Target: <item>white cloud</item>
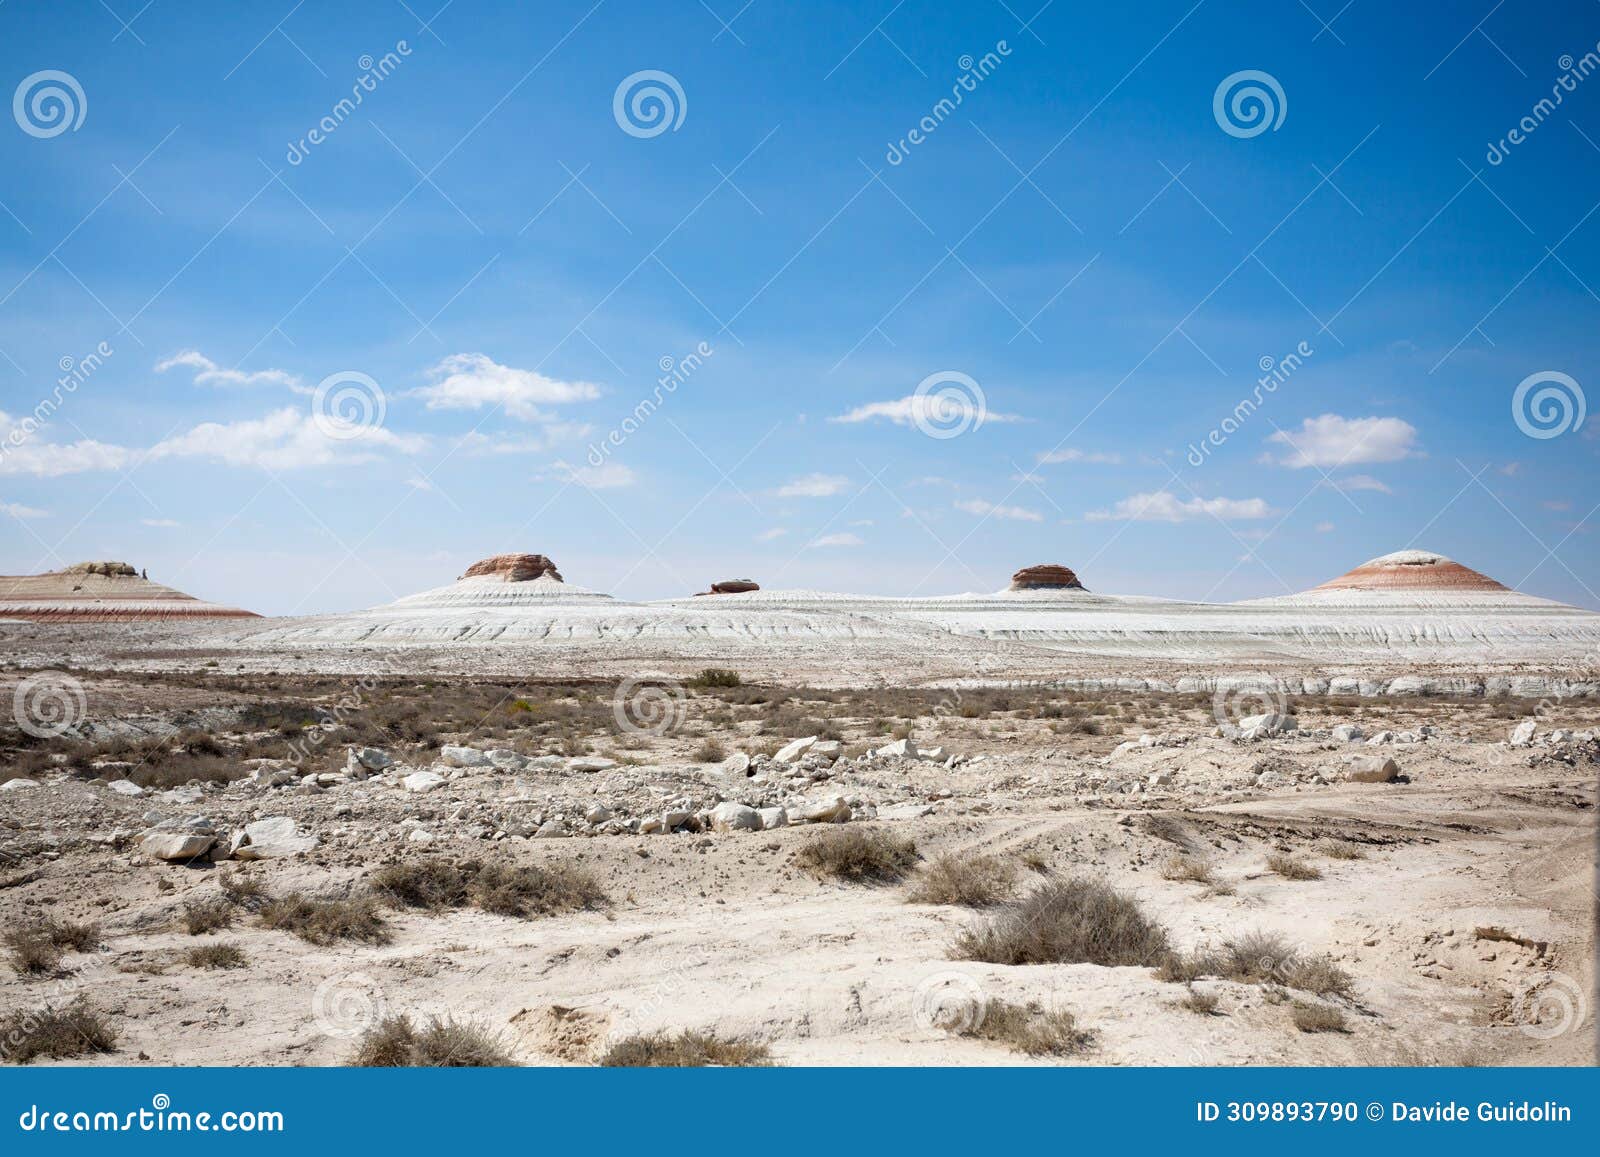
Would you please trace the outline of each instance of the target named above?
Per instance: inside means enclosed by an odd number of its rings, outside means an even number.
[[[1019,521],[1040,522],[1044,521],[1043,515],[1035,511],[1019,506],[999,505],[980,499],[959,500],[954,503],[955,508],[976,515],[993,517],[999,519]]]
[[[282,470],[365,463],[379,458],[378,449],[414,453],[423,449],[427,441],[420,436],[399,434],[380,427],[351,427],[349,437],[331,438],[309,413],[285,407],[260,418],[223,423],[207,422],[157,444],[148,453],[151,460],[174,458],[209,460],[227,465]]]
[[[1038,485],[1042,484],[1045,480],[1043,476],[1036,473],[1025,472],[1010,475],[1010,480],[1014,482],[1027,484]]]
[[[0,413],[0,475],[29,475],[37,477],[55,477],[86,472],[122,469],[134,459],[134,453],[126,448],[89,439],[63,444],[52,443],[28,436],[28,424],[14,425],[7,415]]]
[[[565,382],[531,371],[500,365],[482,353],[463,353],[448,356],[428,371],[437,380],[410,393],[424,399],[428,409],[452,409],[477,410],[501,405],[511,416],[524,421],[546,421],[550,416],[538,407],[591,400],[600,396],[599,386],[585,382]]]
[[[1335,524],[1328,521],[1322,521],[1315,525],[1314,530],[1320,534],[1329,533],[1335,529]]]
[[[1087,452],[1073,448],[1057,450],[1039,454],[1036,460],[1041,464],[1085,463],[1090,464],[1120,464],[1122,460],[1119,454],[1104,452]]]
[[[864,540],[852,533],[839,533],[819,537],[811,541],[808,546],[813,548],[834,547],[850,547],[864,545]]]
[[[850,521],[849,525],[856,527],[871,527],[875,525],[875,520],[871,519],[858,519]]]
[[[1366,474],[1358,474],[1331,480],[1331,484],[1334,489],[1349,491],[1374,491],[1387,494],[1392,493],[1392,489],[1385,483],[1378,479]]]
[[[484,433],[476,430],[470,431],[453,440],[455,451],[469,457],[483,457],[543,453],[552,449],[556,444],[585,437],[592,432],[593,427],[587,424],[558,422],[547,424],[538,433],[512,435]]]
[[[48,517],[49,512],[20,504],[0,501],[0,512],[16,519],[34,519]]]
[[[435,488],[431,481],[420,475],[416,475],[406,479],[405,484],[415,490],[427,492],[435,490]]]
[[[1225,520],[1245,520],[1266,518],[1275,513],[1265,500],[1259,498],[1239,499],[1219,498],[1182,501],[1165,491],[1132,495],[1117,502],[1112,509],[1087,512],[1085,516],[1088,521],[1149,521],[1180,522],[1203,517],[1213,517]]]
[[[847,476],[812,473],[794,479],[778,489],[775,493],[780,497],[830,497],[843,492],[851,484]]]
[[[842,415],[828,418],[833,423],[859,423],[881,418],[903,427],[921,422],[942,429],[975,425],[979,416],[979,408],[975,401],[963,397],[928,394],[920,396],[914,394],[899,399],[873,402],[855,408]],[[1023,421],[1020,416],[1000,413],[985,409],[982,413],[983,423],[1011,423]]]
[[[1325,414],[1318,417],[1306,419],[1297,432],[1279,431],[1269,436],[1268,441],[1286,447],[1286,452],[1276,460],[1278,464],[1294,468],[1312,467],[1331,468],[1348,465],[1393,462],[1419,455],[1415,445],[1417,429],[1400,418],[1386,417],[1347,418],[1334,414]]]
[[[163,518],[155,519],[147,519],[140,519],[142,525],[154,528],[179,528],[182,524],[175,520]]]
[[[306,394],[313,391],[302,386],[299,377],[283,370],[242,371],[234,369],[224,369],[211,359],[194,349],[186,349],[156,364],[155,370],[160,373],[179,366],[196,370],[193,380],[195,384],[229,386],[247,386],[261,384],[280,385]]]
[[[787,529],[774,527],[764,531],[756,536],[756,540],[762,542],[766,542],[775,540],[784,536],[788,533]]]
[[[591,490],[616,489],[631,486],[637,481],[637,477],[631,468],[621,463],[607,463],[597,467],[591,466],[574,467],[565,461],[558,461],[553,464],[555,474],[563,480]],[[547,473],[535,476],[541,480],[551,476]]]

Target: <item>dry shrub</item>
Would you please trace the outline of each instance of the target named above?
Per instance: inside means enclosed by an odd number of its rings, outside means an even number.
[[[187,903],[183,910],[183,923],[189,935],[199,935],[214,932],[231,926],[235,916],[234,905],[224,897]]]
[[[914,841],[879,829],[853,827],[825,832],[814,838],[797,853],[795,862],[802,869],[820,878],[829,878],[854,883],[885,883],[898,881],[912,868],[918,858]]]
[[[1093,1042],[1094,1032],[1078,1028],[1073,1015],[1066,1010],[1047,1010],[1035,1001],[1024,1005],[1001,1001],[989,1002],[981,1022],[961,1035],[1007,1044],[1012,1050],[1031,1056],[1066,1056],[1084,1052]]]
[[[373,884],[387,901],[398,907],[414,907],[438,910],[473,905],[491,913],[529,918],[602,907],[607,901],[606,893],[588,871],[570,865],[516,866],[473,860],[456,867],[442,861],[424,860],[389,866],[374,874]]]
[[[1317,842],[1314,846],[1315,851],[1331,859],[1344,860],[1359,860],[1365,858],[1365,852],[1358,846],[1346,840],[1329,838]]]
[[[991,856],[962,857],[955,855],[943,855],[930,862],[913,881],[906,900],[911,903],[959,905],[969,907],[987,907],[1011,898],[1016,890],[1016,868],[1014,864]]]
[[[993,917],[974,925],[959,937],[954,947],[955,957],[999,964],[1090,963],[1111,966],[1148,964],[1169,954],[1166,930],[1145,916],[1134,899],[1097,880],[1076,878],[1047,883]]]
[[[219,877],[219,883],[224,899],[234,906],[252,912],[258,912],[271,902],[272,898],[265,886],[253,876],[235,871]]]
[[[685,1030],[675,1035],[662,1031],[630,1036],[614,1042],[601,1057],[598,1063],[604,1067],[769,1067],[773,1064],[768,1045],[739,1038],[722,1038],[715,1033]]]
[[[247,962],[245,953],[234,944],[215,943],[196,946],[187,950],[184,958],[190,966],[208,969],[232,969],[244,967]]]
[[[1300,881],[1317,880],[1322,878],[1321,870],[1314,866],[1287,854],[1274,853],[1267,856],[1267,865],[1270,870],[1287,879]]]
[[[1296,958],[1284,968],[1283,982],[1290,987],[1325,997],[1335,996],[1352,999],[1354,994],[1352,977],[1326,955]]]
[[[1263,931],[1254,931],[1225,942],[1221,950],[1202,948],[1190,953],[1171,953],[1159,965],[1157,976],[1161,981],[1188,984],[1201,976],[1215,976],[1241,983],[1261,985],[1282,985],[1324,997],[1354,998],[1354,979],[1326,955],[1303,956],[1283,937]]]
[[[691,757],[698,763],[719,763],[728,758],[728,752],[721,742],[714,738],[708,738],[701,743]]]
[[[45,1008],[29,1012],[19,1010],[0,1020],[0,1058],[8,1063],[27,1064],[36,1058],[65,1059],[92,1053],[107,1053],[113,1051],[117,1035],[116,1030],[98,1013],[80,1000],[60,1009]]]
[[[742,682],[741,676],[734,670],[723,668],[706,668],[687,681],[688,685],[697,689],[734,688],[741,686]]]
[[[1328,1005],[1314,1004],[1297,1000],[1292,1003],[1291,1016],[1294,1025],[1299,1031],[1309,1033],[1336,1032],[1343,1033],[1348,1031],[1345,1014],[1337,1008]]]
[[[15,970],[22,975],[41,975],[58,973],[65,951],[89,952],[100,944],[100,931],[96,924],[50,919],[34,921],[7,931],[4,941]]]
[[[351,1064],[360,1067],[505,1067],[515,1063],[497,1035],[472,1023],[436,1018],[419,1029],[407,1015],[383,1018],[361,1037]]]
[[[311,943],[325,946],[341,940],[353,940],[376,944],[389,943],[391,935],[373,897],[363,894],[348,898],[323,898],[294,893],[271,901],[262,909],[262,920],[266,927],[290,932]]]
[[[1181,1004],[1184,1008],[1199,1015],[1209,1016],[1216,1014],[1219,1004],[1219,998],[1216,994],[1194,989],[1191,984]]]
[[[1210,865],[1204,861],[1185,854],[1174,854],[1163,861],[1160,871],[1163,878],[1171,881],[1200,883],[1209,885],[1215,882]]]

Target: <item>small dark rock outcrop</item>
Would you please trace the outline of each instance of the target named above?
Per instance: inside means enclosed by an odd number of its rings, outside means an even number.
[[[534,580],[543,577],[549,577],[558,582],[564,581],[552,560],[541,554],[511,553],[488,557],[473,563],[461,577],[463,579],[477,577],[499,577],[508,582],[518,582]]]
[[[1043,564],[1024,568],[1013,575],[1010,590],[1016,591],[1062,589],[1084,590],[1075,573],[1069,568],[1055,564]]]
[[[697,595],[711,595],[744,593],[761,590],[758,583],[748,579],[735,579],[712,583],[709,590],[705,592],[697,592]]]

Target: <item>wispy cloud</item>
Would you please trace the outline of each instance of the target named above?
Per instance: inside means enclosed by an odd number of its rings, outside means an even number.
[[[1090,521],[1143,521],[1180,522],[1207,517],[1218,518],[1227,521],[1261,519],[1276,513],[1265,500],[1260,498],[1237,499],[1223,498],[1180,500],[1166,490],[1132,495],[1117,502],[1111,509],[1087,512],[1085,518]]]
[[[426,447],[425,437],[399,434],[378,426],[351,428],[344,437],[331,437],[309,413],[285,407],[261,418],[222,423],[207,422],[157,444],[147,454],[153,460],[173,458],[206,460],[233,466],[286,470],[370,462],[380,457],[379,450],[413,454]]]
[[[911,395],[897,399],[871,402],[854,408],[844,414],[829,418],[829,422],[854,424],[881,419],[902,426],[921,424],[947,428],[958,425],[975,423],[981,414],[978,405],[974,400],[962,397],[928,394],[923,396]],[[1012,423],[1024,421],[1021,416],[984,409],[981,413],[983,423]]]
[[[275,369],[252,371],[225,369],[196,349],[186,349],[155,364],[155,372],[165,372],[174,368],[189,368],[195,371],[193,378],[194,384],[227,386],[279,385],[303,393],[312,393],[310,389],[303,386],[299,377],[286,371]]]
[[[1324,468],[1352,465],[1392,462],[1418,456],[1416,428],[1402,419],[1390,417],[1347,418],[1332,413],[1305,420],[1297,432],[1276,431],[1266,441],[1284,446],[1287,450],[1275,459],[1268,455],[1268,460],[1293,468],[1317,467]]]
[[[815,538],[807,545],[812,548],[843,547],[851,547],[863,545],[865,541],[857,535],[852,533],[836,533]]]
[[[600,387],[583,381],[568,382],[550,378],[536,372],[498,364],[482,353],[461,353],[446,357],[428,371],[434,382],[409,392],[413,396],[422,398],[430,410],[476,410],[500,405],[512,417],[525,421],[549,421],[550,415],[539,407],[592,400],[600,396]]]
[[[607,463],[597,467],[589,466],[575,467],[564,461],[558,461],[552,464],[552,470],[536,476],[537,480],[544,480],[553,476],[591,490],[615,489],[631,486],[638,480],[632,468],[620,463]]]
[[[1330,486],[1335,489],[1349,491],[1373,491],[1388,494],[1393,492],[1390,486],[1377,478],[1364,474],[1356,474],[1351,476],[1336,478],[1327,482],[1319,483],[1320,486]]]
[[[179,528],[182,524],[176,520],[164,518],[146,518],[140,520],[141,524],[153,528]]]
[[[811,473],[794,479],[777,489],[775,493],[780,497],[831,497],[843,492],[851,485],[847,476],[818,473]]]
[[[1122,459],[1119,454],[1107,452],[1088,452],[1073,448],[1040,453],[1036,458],[1040,465],[1051,464],[1081,463],[1088,464],[1120,464]]]
[[[756,540],[760,542],[766,542],[773,541],[786,535],[788,532],[785,528],[775,527],[761,532],[756,536]]]
[[[48,517],[50,512],[20,504],[0,501],[0,513],[16,519],[35,519]]]
[[[1044,517],[1041,513],[1023,507],[1011,505],[998,505],[982,499],[957,500],[953,505],[958,509],[971,514],[1006,520],[1034,522],[1044,522]]]

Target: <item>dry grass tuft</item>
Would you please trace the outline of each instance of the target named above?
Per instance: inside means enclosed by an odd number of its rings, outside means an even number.
[[[1254,931],[1225,942],[1221,950],[1202,948],[1190,953],[1171,953],[1159,965],[1157,976],[1162,981],[1189,984],[1201,976],[1214,976],[1241,983],[1261,985],[1282,985],[1319,996],[1354,999],[1354,979],[1327,955],[1303,956],[1284,938],[1273,933]]]
[[[231,926],[235,917],[235,907],[226,897],[190,902],[184,906],[182,918],[185,927],[189,935],[199,935],[215,932]]]
[[[1049,882],[995,916],[973,926],[959,937],[954,947],[955,957],[998,964],[1091,963],[1109,966],[1148,964],[1169,954],[1167,935],[1162,927],[1146,917],[1133,899],[1101,882],[1086,877]]]
[[[980,1023],[962,1035],[1006,1044],[1014,1051],[1031,1056],[1069,1056],[1088,1050],[1093,1041],[1095,1033],[1077,1027],[1074,1016],[1066,1010],[1047,1010],[1035,1001],[1024,1005],[994,1000],[988,1006]]]
[[[89,952],[100,944],[99,928],[96,924],[49,919],[42,919],[8,930],[3,938],[14,968],[21,975],[48,975],[59,973],[62,959],[67,951]]]
[[[1204,861],[1185,854],[1174,854],[1163,861],[1160,871],[1163,878],[1171,881],[1192,882],[1210,885],[1215,883],[1211,866]]]
[[[92,1053],[107,1053],[113,1051],[117,1035],[115,1029],[100,1015],[80,1000],[64,1008],[14,1012],[0,1021],[0,1058],[7,1063],[26,1064],[37,1058],[66,1059]]]
[[[1186,1009],[1199,1015],[1210,1016],[1216,1014],[1220,1003],[1219,998],[1216,994],[1205,992],[1195,989],[1191,984],[1181,1005]]]
[[[1014,864],[989,856],[962,857],[944,854],[927,865],[912,882],[906,901],[913,903],[956,905],[970,907],[988,907],[1011,898],[1016,892],[1016,868]]]
[[[1310,1033],[1336,1032],[1341,1033],[1348,1032],[1347,1021],[1344,1013],[1337,1008],[1328,1005],[1314,1004],[1297,1000],[1293,1002],[1291,1009],[1291,1018],[1295,1027],[1301,1032]]]
[[[768,1046],[762,1043],[736,1038],[721,1038],[716,1033],[685,1030],[675,1035],[660,1031],[626,1037],[612,1044],[597,1063],[604,1067],[769,1067],[773,1064]]]
[[[290,932],[311,943],[325,946],[341,940],[353,940],[376,944],[388,944],[391,935],[373,897],[363,894],[346,899],[310,897],[299,893],[295,893],[270,901],[262,910],[262,920],[266,927]]]
[[[186,950],[185,959],[190,966],[212,970],[221,969],[234,969],[246,966],[247,960],[244,952],[236,945],[223,943],[216,943],[196,946]]]
[[[472,904],[494,914],[532,918],[601,907],[609,899],[594,877],[583,869],[567,865],[515,866],[474,860],[457,867],[438,860],[421,860],[385,867],[373,876],[374,887],[394,906],[439,910]]]
[[[720,763],[728,758],[728,751],[721,742],[714,738],[706,738],[697,748],[691,757],[698,763]]]
[[[236,907],[252,912],[258,912],[271,902],[272,898],[265,886],[252,875],[247,875],[237,871],[220,876],[219,883],[224,899]]]
[[[1314,850],[1320,854],[1332,859],[1350,861],[1364,859],[1366,854],[1359,846],[1346,840],[1329,838],[1317,842],[1314,846]]]
[[[515,1063],[496,1035],[472,1023],[435,1018],[419,1029],[407,1015],[384,1018],[361,1037],[351,1064],[360,1067],[505,1067]]]
[[[879,829],[852,826],[847,828],[824,833],[814,838],[796,854],[795,863],[804,870],[820,878],[830,878],[852,883],[886,883],[899,881],[916,863],[917,853],[914,841]]]
[[[1287,879],[1301,881],[1318,880],[1322,878],[1322,872],[1314,866],[1287,854],[1274,853],[1267,856],[1267,866],[1273,872]]]

